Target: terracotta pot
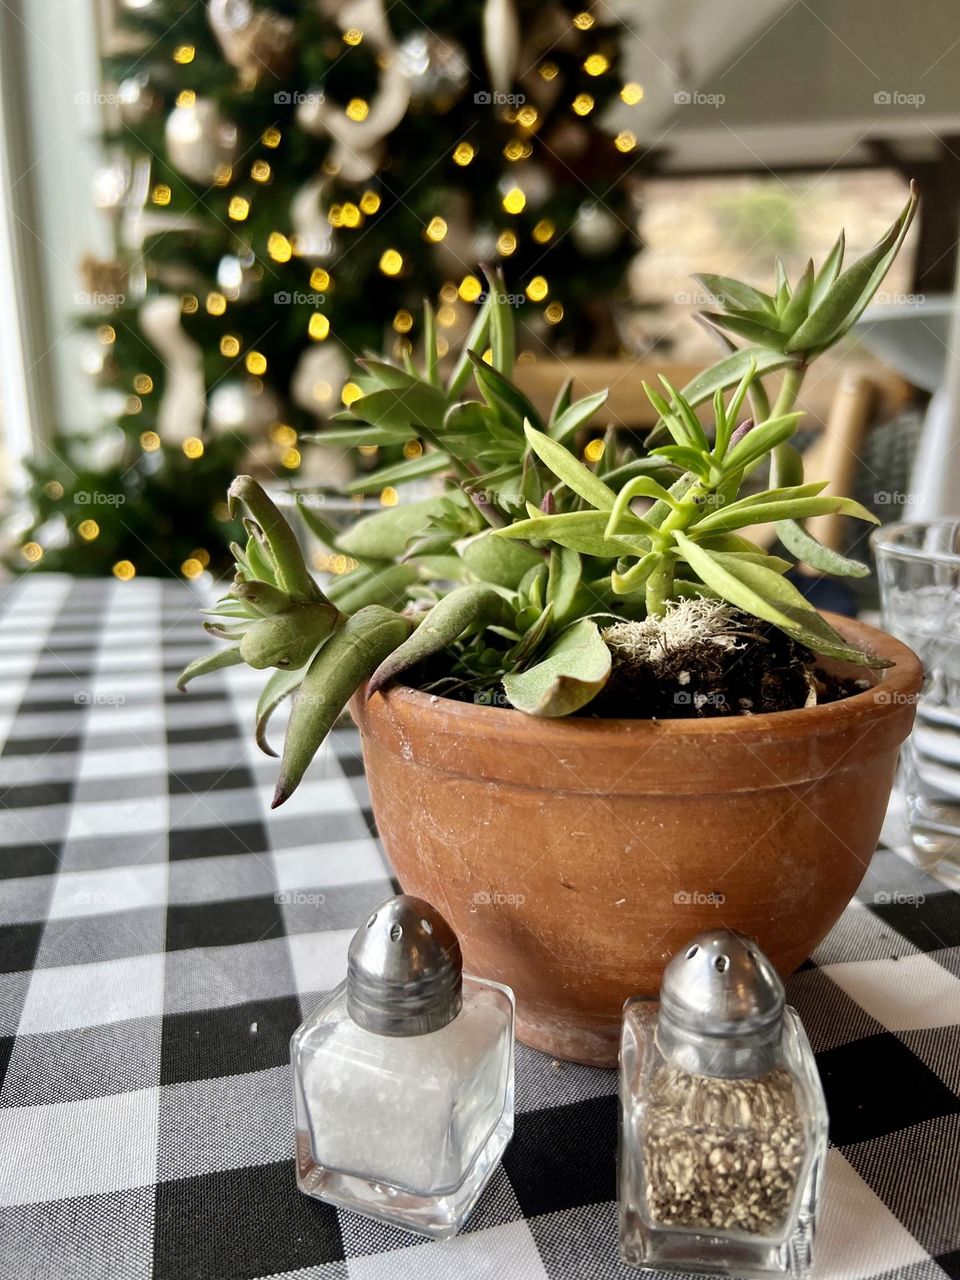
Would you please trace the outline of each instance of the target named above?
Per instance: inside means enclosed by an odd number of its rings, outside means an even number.
[[[469,971],[510,985],[517,996],[519,1039],[558,1057],[602,1065],[615,1064],[622,1003],[631,994],[656,994],[665,961],[692,936],[709,927],[728,926],[755,938],[784,976],[806,959],[835,923],[861,881],[876,845],[895,771],[898,748],[911,729],[922,672],[919,660],[905,645],[866,625],[834,617],[832,622],[851,642],[894,661],[870,689],[837,703],[790,712],[698,720],[535,719],[510,709],[460,703],[399,686],[367,701],[361,691],[350,706],[363,737],[364,758],[378,827],[403,888],[436,904],[457,930]]]

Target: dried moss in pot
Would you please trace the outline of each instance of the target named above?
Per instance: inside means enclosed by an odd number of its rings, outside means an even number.
[[[617,623],[605,629],[602,636],[613,654],[613,667],[607,687],[591,709],[602,715],[641,718],[696,718],[790,710],[816,704],[819,695],[813,672],[815,654],[776,628],[722,602],[697,598],[671,603],[663,617]]]

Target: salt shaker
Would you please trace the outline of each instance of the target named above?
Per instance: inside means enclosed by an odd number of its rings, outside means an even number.
[[[356,933],[349,947],[347,977],[296,1030],[291,1042],[297,1134],[297,1178],[299,1189],[308,1195],[435,1238],[451,1237],[464,1221],[494,1171],[514,1128],[514,1000],[510,988],[463,974],[459,940],[441,914],[427,902],[409,895],[386,900]]]
[[[725,929],[701,934],[667,963],[658,1002],[632,998],[625,1004],[620,1053],[621,1118],[619,1172],[620,1243],[622,1260],[632,1265],[737,1276],[806,1276],[809,1272],[827,1141],[827,1111],[812,1051],[795,1009],[785,1005],[783,985],[769,961],[750,939]]]

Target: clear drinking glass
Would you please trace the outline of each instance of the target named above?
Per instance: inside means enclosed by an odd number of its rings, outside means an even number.
[[[884,625],[895,636],[909,645],[920,656],[926,671],[913,732],[901,754],[900,783],[912,845],[918,865],[960,888],[960,520],[947,519],[928,523],[894,523],[876,531],[872,539],[877,560]]]

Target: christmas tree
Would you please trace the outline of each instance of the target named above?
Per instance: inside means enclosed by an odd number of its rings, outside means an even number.
[[[498,267],[517,310],[519,347],[535,354],[617,348],[614,309],[635,244],[631,178],[637,164],[636,139],[627,129],[614,136],[599,123],[611,102],[639,103],[643,90],[618,74],[621,29],[598,11],[555,0],[436,0],[386,7],[378,0],[278,0],[267,9],[247,0],[123,0],[120,29],[105,60],[105,83],[117,106],[94,196],[115,219],[116,259],[84,264],[90,292],[104,309],[90,317],[91,358],[112,422],[92,439],[62,432],[50,453],[31,463],[31,526],[20,540],[16,563],[84,573],[199,573],[220,566],[235,530],[222,499],[229,477],[239,468],[335,487],[349,479],[351,458],[343,451],[301,445],[301,438],[357,395],[350,366],[366,348],[383,349],[385,332],[398,359],[418,346],[422,299],[433,301],[442,352],[469,328],[484,290],[482,266]]]

